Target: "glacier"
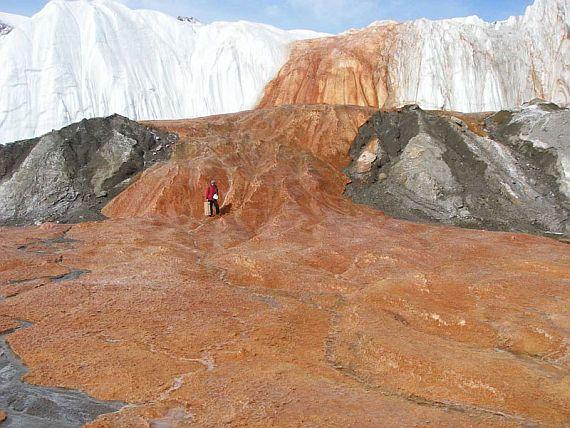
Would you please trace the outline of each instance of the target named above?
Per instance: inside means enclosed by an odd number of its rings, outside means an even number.
[[[488,23],[475,16],[437,21],[423,19],[401,24],[396,49],[398,53],[390,65],[390,72],[398,86],[395,91],[398,104],[416,103],[424,108],[472,112],[493,111],[517,108],[534,98],[541,98],[567,107],[570,102],[570,0],[537,0],[528,7],[524,15],[492,23]]]
[[[146,10],[132,10],[120,3],[110,0],[52,0],[32,18],[0,13],[0,20],[10,31],[0,37],[0,58],[2,65],[0,76],[0,143],[35,137],[82,119],[117,113],[132,119],[182,118],[240,111],[254,107],[267,82],[274,76],[288,57],[290,43],[295,40],[322,36],[322,33],[301,30],[285,31],[268,25],[246,22],[216,22],[208,25],[178,19],[156,11]]]
[[[347,44],[365,52],[379,50],[355,46],[370,43],[362,35],[386,26],[395,27],[391,38],[376,41],[387,54],[385,59],[377,58],[378,68],[369,79],[356,79],[360,84],[373,85],[362,92],[379,92],[374,107],[417,103],[423,108],[474,112],[516,108],[536,96],[566,107],[570,101],[570,0],[536,0],[523,15],[490,24],[476,17],[456,18],[437,21],[422,19],[399,24],[385,21],[377,22],[363,30],[350,30],[337,36],[303,30],[286,31],[267,25],[243,21],[203,24],[193,18],[173,17],[156,11],[131,9],[113,0],[52,0],[36,15],[28,17],[0,13],[0,144],[37,136],[85,118],[99,117],[117,113],[135,120],[187,118],[247,110],[257,106],[269,84],[287,65],[293,48],[308,39],[335,40],[352,39]],[[336,86],[326,84],[327,80],[342,79],[349,64],[340,57],[338,65],[334,60],[339,44],[329,43],[331,51],[315,47],[325,81],[308,82],[316,88],[312,97],[296,100],[303,103],[330,102],[347,99],[344,93],[323,102],[319,91]],[[285,100],[299,98],[304,86],[290,78],[285,80],[276,97]],[[300,75],[311,81],[300,61]],[[351,80],[337,85],[342,90]],[[332,64],[327,76],[326,63]]]
[[[536,0],[534,4],[526,8],[525,15],[491,23],[486,22],[475,16],[434,21],[423,19],[408,22],[378,21],[361,30],[351,29],[337,36],[294,42],[289,59],[266,88],[259,105],[263,107],[287,104],[350,104],[388,109],[416,103],[424,109],[457,111],[467,113],[519,108],[524,103],[537,98],[550,101],[562,106],[568,106],[570,102],[570,61],[569,0]]]

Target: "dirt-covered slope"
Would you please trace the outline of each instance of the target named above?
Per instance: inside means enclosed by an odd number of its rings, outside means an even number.
[[[102,207],[128,185],[137,174],[157,161],[167,159],[176,136],[153,130],[117,115],[106,118],[85,120],[35,139],[22,141],[0,146],[0,225],[29,224],[36,222],[51,221],[74,222],[101,218],[100,211]]]
[[[352,164],[345,170],[351,179],[345,194],[357,202],[373,206],[393,216],[412,220],[431,221],[467,227],[545,233],[568,234],[570,142],[570,110],[539,102],[535,102],[516,111],[505,111],[494,114],[466,116],[427,112],[413,106],[396,111],[378,112],[361,128],[351,150]]]

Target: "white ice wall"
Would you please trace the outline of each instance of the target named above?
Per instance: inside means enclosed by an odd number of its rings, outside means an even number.
[[[107,0],[81,0],[73,1],[53,0],[43,10],[31,18],[0,14],[0,20],[14,27],[10,33],[0,36],[0,143],[37,136],[84,118],[118,113],[134,119],[182,118],[238,111],[254,107],[267,82],[275,75],[287,58],[292,40],[320,36],[313,32],[296,31],[288,32],[267,25],[244,22],[219,22],[207,25],[184,22],[155,11],[131,10],[119,3]]]
[[[402,24],[398,29],[398,44],[390,69],[392,83],[397,81],[396,98],[400,104],[417,103],[424,108],[453,110],[467,112],[493,111],[505,108],[515,108],[532,99],[538,97],[564,105],[570,104],[570,0],[536,0],[534,4],[528,7],[524,16],[511,18],[497,23],[487,23],[476,17],[436,21],[420,20]]]

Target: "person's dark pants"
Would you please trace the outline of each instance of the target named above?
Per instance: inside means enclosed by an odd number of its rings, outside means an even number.
[[[217,200],[209,200],[210,206],[210,212],[213,214],[210,214],[213,215],[214,209],[214,206],[216,211],[216,215],[220,215],[220,210],[219,205]]]

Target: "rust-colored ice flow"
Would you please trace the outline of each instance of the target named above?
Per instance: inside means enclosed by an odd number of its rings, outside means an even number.
[[[113,218],[165,215],[172,217],[201,218],[203,211],[201,195],[211,177],[217,180],[226,210],[234,213],[232,217],[246,225],[256,228],[275,216],[284,214],[283,205],[288,204],[313,215],[323,210],[318,202],[321,195],[326,199],[339,199],[347,179],[338,171],[349,163],[348,150],[359,128],[374,111],[370,108],[319,106],[284,106],[277,108],[211,117],[189,121],[169,121],[150,123],[154,126],[178,133],[182,141],[175,149],[172,161],[146,171],[135,184],[105,207],[104,214]]]
[[[341,104],[380,107],[392,107],[396,104],[394,99],[398,85],[389,72],[389,62],[393,56],[397,37],[396,24],[382,26],[374,26],[357,32],[344,34],[338,36],[300,41],[294,43],[288,60],[276,76],[267,86],[259,105],[263,107],[292,104]]]
[[[512,426],[537,423],[559,426],[569,422],[570,253],[567,244],[522,234],[495,233],[413,223],[392,219],[368,208],[355,205],[341,197],[346,177],[338,171],[347,163],[349,143],[372,112],[370,108],[296,105],[193,120],[152,124],[181,134],[172,160],[149,169],[104,209],[110,220],[71,226],[47,225],[22,229],[0,229],[0,292],[9,297],[0,304],[0,325],[6,330],[14,320],[25,319],[35,324],[8,337],[11,345],[29,367],[28,382],[81,389],[98,398],[132,402],[118,414],[100,417],[92,426],[428,426]],[[211,176],[218,181],[225,210],[222,218],[204,219],[201,215],[203,186]],[[73,268],[91,271],[74,281],[54,282],[41,280]]]

